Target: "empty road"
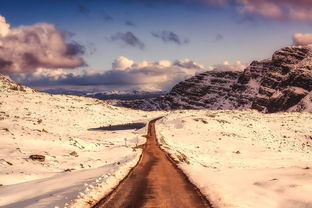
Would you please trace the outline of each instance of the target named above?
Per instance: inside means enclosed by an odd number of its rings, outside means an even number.
[[[167,153],[160,149],[156,138],[155,125],[156,119],[149,123],[148,130],[147,141],[143,148],[142,158],[135,168],[130,173],[111,194],[104,198],[93,207],[96,208],[141,208],[139,207],[154,208],[205,208],[210,207],[209,203],[192,183],[191,184],[181,170],[177,168],[175,164],[168,158]]]

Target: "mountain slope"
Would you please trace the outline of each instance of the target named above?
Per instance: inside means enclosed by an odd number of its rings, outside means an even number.
[[[195,76],[176,85],[169,94],[159,98],[140,100],[125,102],[119,102],[119,105],[132,108],[146,110],[196,109],[209,109],[213,110],[222,109],[256,109],[260,111],[269,113],[281,111],[307,111],[311,112],[311,97],[310,93],[312,89],[312,49],[308,47],[290,46],[277,51],[273,54],[272,58],[260,61],[254,61],[243,72],[223,71],[209,71]]]

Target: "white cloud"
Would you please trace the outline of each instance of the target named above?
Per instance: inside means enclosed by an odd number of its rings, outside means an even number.
[[[213,68],[213,70],[218,71],[243,71],[245,68],[246,70],[247,64],[244,64],[239,61],[234,62],[236,63],[231,64],[227,61],[225,61],[221,64],[214,65],[210,68]]]
[[[39,68],[33,73],[33,77],[39,79],[41,79],[43,77],[47,77],[53,80],[59,80],[65,78],[69,73],[67,72],[63,69],[57,69],[51,70],[43,68]]]
[[[84,47],[76,43],[66,43],[65,40],[64,35],[53,25],[45,23],[40,23],[28,26],[21,26],[9,29],[9,25],[5,21],[4,17],[0,17],[0,24],[1,33],[0,40],[0,73],[8,74],[13,73],[30,73],[35,71],[39,68],[72,68],[84,65],[83,59],[78,56],[84,52]]]
[[[296,33],[293,35],[293,39],[294,45],[299,45],[303,46],[312,45],[312,34],[304,34],[300,33]]]
[[[2,16],[0,16],[0,37],[3,36],[7,35],[8,34],[10,29],[10,25],[6,22],[6,19]]]
[[[135,62],[123,56],[121,56],[117,58],[117,60],[116,58],[112,64],[112,68],[116,70],[125,70],[131,67],[134,63]]]

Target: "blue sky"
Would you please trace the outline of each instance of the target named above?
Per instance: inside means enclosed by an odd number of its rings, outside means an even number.
[[[13,28],[23,25],[32,25],[39,22],[54,24],[58,30],[71,34],[70,39],[86,47],[87,51],[82,57],[88,66],[78,67],[77,70],[92,69],[106,71],[112,69],[112,62],[118,57],[123,56],[138,62],[146,60],[148,61],[189,59],[207,66],[219,64],[226,60],[232,63],[239,60],[243,63],[248,63],[252,61],[270,57],[274,51],[282,47],[292,44],[292,37],[294,33],[312,33],[311,22],[306,20],[302,21],[291,19],[282,19],[275,18],[266,13],[264,14],[256,10],[252,12],[239,12],[237,4],[240,0],[229,0],[228,4],[221,6],[206,3],[212,0],[179,1],[153,1],[117,0],[113,1],[85,0],[10,0],[1,2],[0,13]],[[121,35],[130,32],[145,46],[141,48],[121,41]],[[181,40],[181,44],[171,41],[165,41],[152,35],[152,33],[161,35],[163,31],[172,32]],[[260,0],[266,3],[270,0]]]

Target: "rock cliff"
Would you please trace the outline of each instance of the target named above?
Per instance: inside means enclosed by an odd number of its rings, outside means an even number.
[[[157,98],[124,102],[120,102],[119,105],[132,108],[146,110],[163,110],[186,109],[209,109],[213,110],[222,109],[256,109],[262,112],[270,113],[282,111],[305,111],[312,112],[312,93],[312,48],[308,47],[290,46],[277,51],[273,54],[272,58],[260,61],[254,61],[243,72],[231,71],[210,71],[197,75],[178,84],[172,88],[171,92],[164,96]]]

